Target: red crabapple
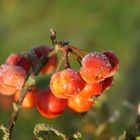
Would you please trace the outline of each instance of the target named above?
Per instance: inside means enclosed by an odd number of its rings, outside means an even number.
[[[81,96],[79,95],[80,94],[76,95],[68,99],[68,107],[72,110],[76,112],[83,113],[81,112],[86,112],[87,111],[92,107],[93,103],[92,99],[88,98],[85,98]]]
[[[90,53],[85,56],[84,57],[82,60],[82,66],[80,70],[80,73],[82,77],[87,83],[91,83],[101,80],[105,78],[110,74],[111,70],[111,65],[108,59],[103,53],[99,52],[92,52],[94,53]]]
[[[32,88],[28,90],[24,99],[22,103],[22,107],[25,108],[31,108],[35,106],[36,99],[37,93],[38,91],[36,87],[32,87]],[[17,93],[16,91],[15,97],[15,101],[18,101],[20,94],[19,90]]]
[[[8,58],[7,57],[6,64],[19,66],[23,68],[24,70],[28,72],[30,68],[31,64],[31,62],[28,58],[23,55],[25,54],[13,53],[15,54],[11,54]]]
[[[11,95],[15,93],[17,91],[21,89],[24,84],[26,77],[26,73],[24,69],[18,66],[3,64],[5,65],[1,65],[0,70],[0,93],[4,95]]]
[[[102,91],[108,90],[112,85],[113,79],[115,77],[111,76],[106,78],[102,81],[101,80],[102,86]]]
[[[78,72],[74,70],[69,68],[70,69],[64,69],[63,71],[55,73],[51,78],[50,83],[50,87],[52,92],[56,97],[60,98],[67,99],[72,96],[77,94],[78,93],[84,88],[85,84],[85,83]]]
[[[59,115],[63,113],[67,105],[67,101],[66,99],[62,99],[58,98],[52,94],[51,90],[49,89],[47,90],[41,91],[38,95],[36,99],[36,107],[39,113],[43,116],[47,118],[55,118],[59,116]]]
[[[103,92],[111,87],[113,79],[113,76],[109,77],[108,77],[101,81],[99,81],[95,83],[89,84],[91,83],[86,83],[86,84],[83,90],[80,92],[79,93],[82,97],[86,98],[90,98],[94,96],[100,96]]]
[[[114,75],[115,73],[119,68],[119,61],[116,55],[111,51],[107,51],[102,53],[105,54],[108,58],[110,62],[112,67],[111,71],[110,76]]]
[[[92,83],[86,83],[85,88],[84,86],[83,91],[82,89],[80,93],[79,91],[79,95],[80,95],[85,98],[90,98],[94,96],[100,95],[102,92],[102,82],[99,81],[95,83],[90,84]]]

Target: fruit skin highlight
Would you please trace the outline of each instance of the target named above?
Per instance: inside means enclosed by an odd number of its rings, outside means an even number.
[[[69,69],[65,69],[62,71],[58,72],[52,75],[54,76],[51,77],[50,84],[50,88],[52,92],[56,97],[60,98],[67,99],[77,94],[84,88],[85,84],[84,80],[82,78],[78,72],[72,69],[68,68]]]
[[[103,53],[99,52],[92,52],[94,53],[89,53],[85,56],[83,57],[82,62],[82,66],[80,70],[80,73],[83,79],[88,83],[93,83],[101,80],[105,78],[110,74],[112,66],[111,65],[107,57]]]
[[[36,107],[39,113],[43,116],[47,118],[55,118],[57,117],[64,112],[64,111],[67,106],[67,100],[58,98],[53,95],[50,89],[42,91],[38,94],[38,95],[36,99]]]

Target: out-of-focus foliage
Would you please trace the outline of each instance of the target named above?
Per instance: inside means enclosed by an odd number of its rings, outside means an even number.
[[[0,63],[2,64],[8,55],[15,52],[28,51],[33,47],[35,47],[41,44],[47,44],[51,46],[51,42],[49,38],[49,29],[53,28],[57,31],[59,40],[69,40],[71,44],[83,49],[90,51],[112,50],[117,54],[120,61],[120,68],[118,73],[116,74],[114,84],[110,90],[105,93],[103,97],[98,100],[94,108],[84,115],[76,114],[68,110],[60,117],[56,119],[50,120],[44,118],[35,110],[24,110],[20,112],[13,134],[13,140],[29,140],[34,139],[33,132],[33,127],[38,123],[47,123],[52,124],[64,132],[69,135],[76,131],[82,131],[82,140],[113,140],[123,133],[123,131],[129,124],[133,123],[136,113],[136,106],[140,99],[140,44],[140,0],[100,0],[96,1],[92,0],[83,0],[79,1],[71,0],[27,0],[0,0]],[[49,80],[50,76],[46,76],[38,79],[37,84],[42,88],[48,87]],[[8,120],[10,112],[6,112],[1,109],[0,114],[0,123],[6,123]],[[75,63],[73,67],[77,67]]]

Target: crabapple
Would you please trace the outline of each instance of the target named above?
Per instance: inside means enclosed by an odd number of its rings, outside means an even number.
[[[82,66],[80,70],[80,73],[83,79],[88,83],[92,83],[98,81],[99,81],[105,78],[110,74],[111,70],[111,68],[112,68],[110,63],[107,57],[103,53],[99,52],[92,52],[94,53],[90,53],[83,57],[82,62]]]
[[[96,96],[101,94],[102,90],[102,83],[98,81],[99,82],[94,83],[90,84],[92,83],[86,83],[86,84],[82,91],[78,93],[83,97],[86,98],[91,98],[92,96]]]
[[[102,81],[101,80],[102,86],[102,91],[108,90],[112,85],[113,79],[115,77],[111,76],[106,78]]]
[[[43,116],[47,118],[55,118],[59,116],[59,115],[63,113],[67,105],[67,101],[66,99],[62,99],[58,98],[52,94],[51,90],[49,89],[47,90],[41,91],[38,95],[36,99],[36,107],[39,113]]]
[[[111,71],[110,76],[114,75],[115,73],[119,68],[119,61],[117,57],[114,53],[115,52],[109,51],[104,52],[102,53],[105,54],[108,58],[110,62],[112,67]]]
[[[64,69],[63,71],[55,73],[51,78],[50,83],[50,87],[52,92],[56,97],[60,98],[67,99],[72,96],[77,94],[78,93],[84,88],[85,84],[85,83],[78,72],[72,69],[68,68],[69,69]]]
[[[0,70],[0,93],[4,95],[11,95],[15,93],[17,91],[21,89],[24,84],[26,77],[26,73],[24,69],[18,66],[11,65],[5,64],[3,65],[1,65]]]
[[[31,61],[26,57],[25,58],[24,54],[14,53],[15,54],[11,54],[8,58],[7,57],[6,64],[19,66],[22,67],[27,73],[29,70],[31,65]]]
[[[81,96],[79,95],[80,94],[76,95],[68,99],[68,107],[72,110],[76,112],[83,113],[81,112],[86,112],[87,111],[92,107],[93,103],[92,99],[88,98],[85,98]]]
[[[38,91],[36,87],[30,87],[32,88],[28,90],[24,99],[22,103],[22,107],[25,108],[31,108],[35,106],[35,104],[37,93]],[[20,96],[20,92],[18,92],[20,91],[16,92],[15,97],[15,101],[19,101],[18,100]]]
[[[82,97],[86,98],[90,98],[94,96],[100,96],[103,92],[111,87],[113,79],[113,76],[109,77],[108,77],[101,81],[99,81],[95,83],[89,84],[91,83],[86,83],[86,84],[83,90],[80,92],[79,93]]]
[[[55,54],[51,56],[43,67],[40,72],[43,74],[48,73],[46,74],[50,74],[56,67],[57,63],[57,55]]]
[[[52,71],[53,70],[56,68],[57,60],[57,55],[55,54],[53,55],[49,58],[48,59],[46,63],[40,71],[42,74],[46,74],[44,73],[50,74]],[[47,45],[43,45],[36,48],[33,48],[33,50],[37,57],[39,58],[47,56],[52,49],[53,48],[49,48]]]

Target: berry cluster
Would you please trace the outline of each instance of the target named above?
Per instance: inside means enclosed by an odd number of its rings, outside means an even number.
[[[118,69],[119,63],[118,59],[114,53],[110,51],[106,51],[108,52],[95,52],[86,54],[82,59],[82,65],[79,71],[76,71],[70,68],[68,68],[56,73],[51,77],[50,84],[50,88],[53,94],[57,97],[61,99],[67,99],[68,101],[68,107],[74,111],[77,112],[85,112],[89,110],[93,105],[94,103],[93,99],[96,97],[100,96],[103,92],[111,87],[113,79],[113,76]]]
[[[67,45],[63,45],[59,48],[57,43],[57,49],[53,49],[46,46],[40,46],[31,50],[31,52],[22,54],[18,53],[13,54],[9,56],[4,64],[0,66],[0,94],[8,96],[15,95],[15,102],[18,102],[22,93],[22,89],[25,85],[27,78],[27,76],[31,74],[38,65],[42,65],[39,70],[39,73],[46,74],[50,74],[56,67],[57,63],[57,59],[56,50],[60,50],[64,52],[65,60],[65,68],[62,70],[57,69],[57,72],[53,74],[50,80],[50,87],[44,90],[39,90],[35,84],[30,86],[22,103],[22,108],[31,108],[35,106],[39,113],[43,116],[47,118],[54,118],[58,116],[63,113],[66,107],[67,107],[76,112],[82,113],[87,111],[93,106],[95,97],[100,96],[103,92],[111,87],[113,79],[113,77],[119,66],[119,61],[115,54],[111,51],[101,52],[96,52],[88,53],[82,57],[75,52],[75,47]],[[73,53],[76,57],[81,66],[80,70],[78,72],[70,67],[68,59],[68,54],[69,52]],[[44,59],[46,61],[40,61]],[[54,51],[56,53],[51,53]]]

